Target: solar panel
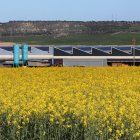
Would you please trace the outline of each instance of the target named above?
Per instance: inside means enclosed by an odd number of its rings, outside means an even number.
[[[73,48],[71,47],[57,47],[57,48],[66,52],[72,53]]]
[[[140,46],[138,46],[134,47],[138,50],[140,50]]]
[[[109,53],[113,50],[112,49],[109,45],[109,47],[94,47],[101,51],[108,53]]]
[[[31,52],[30,53],[34,55],[44,55],[49,53],[50,52],[39,49],[41,47],[31,47]],[[47,48],[46,50],[48,50]]]
[[[116,49],[126,52],[131,52],[132,48],[131,50],[131,47],[129,47],[125,46],[127,47],[122,46],[119,46],[115,47]]]
[[[7,48],[6,50],[6,47],[0,47],[0,55],[12,55],[13,53],[13,48],[11,51],[11,48]],[[4,50],[4,48],[5,48],[5,49]]]
[[[13,51],[13,47],[9,46],[11,47],[7,46],[9,47],[5,46],[7,47],[0,47],[2,49],[7,51],[11,51],[9,52]]]
[[[48,52],[49,51],[49,47],[46,46],[40,47],[41,46],[37,47],[36,48],[43,51],[47,51]]]
[[[90,47],[82,46],[78,47],[80,46],[76,47],[74,47],[85,52],[91,53],[92,52],[92,48]]]

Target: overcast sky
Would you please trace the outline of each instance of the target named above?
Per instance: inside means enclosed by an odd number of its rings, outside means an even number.
[[[140,21],[140,0],[0,0],[0,22],[4,22],[14,20],[55,20],[84,21],[97,21],[102,20],[100,21],[107,20],[122,20],[133,21],[135,20]]]

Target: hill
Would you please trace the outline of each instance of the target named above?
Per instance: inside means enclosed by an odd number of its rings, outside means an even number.
[[[140,44],[139,42],[140,38],[140,22],[136,21],[131,22],[125,21],[97,21],[99,22],[92,21],[88,22],[76,21],[9,21],[11,22],[4,23],[0,23],[0,41],[11,42],[18,42],[20,43],[25,42],[31,44],[40,44],[44,45],[51,44],[57,45],[61,44],[68,45],[70,44],[75,45],[83,44],[84,45],[104,45],[108,44],[115,45],[122,45],[127,44],[131,45],[132,43],[132,38],[135,38],[134,37],[138,40],[137,44]]]
[[[44,36],[23,36],[17,37],[19,36],[11,37],[5,37],[1,38],[2,41],[7,42],[25,43],[31,44],[34,45],[132,45],[132,39],[135,37],[137,40],[136,44],[138,45],[139,44],[140,46],[140,34],[138,33],[120,33],[118,34],[104,34],[86,35],[80,35],[72,36],[60,37],[56,38]]]
[[[11,22],[4,23],[0,23],[0,32],[1,36],[7,36],[31,35],[43,35],[56,37],[67,36],[80,35],[87,34],[85,35],[98,34],[114,33],[119,32],[140,32],[140,22],[131,22],[121,21],[117,22],[113,21],[96,21],[98,22],[92,21],[88,22],[76,21],[9,21]]]

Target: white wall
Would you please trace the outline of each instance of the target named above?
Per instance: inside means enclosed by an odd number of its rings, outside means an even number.
[[[63,66],[107,66],[107,60],[105,59],[63,59]]]

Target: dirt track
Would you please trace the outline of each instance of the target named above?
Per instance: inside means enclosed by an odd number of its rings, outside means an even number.
[[[11,42],[0,42],[0,46],[12,46],[16,43]]]

